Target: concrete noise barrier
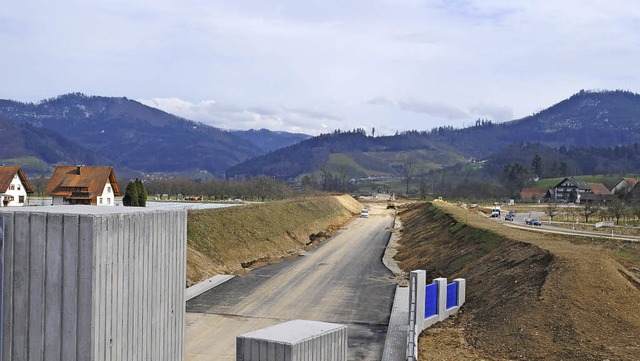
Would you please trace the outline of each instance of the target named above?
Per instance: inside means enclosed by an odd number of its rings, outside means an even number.
[[[407,338],[406,361],[417,361],[418,357],[418,337],[423,330],[438,322],[439,322],[456,313],[465,302],[466,280],[462,278],[454,279],[452,283],[448,284],[446,278],[437,278],[429,285],[426,284],[426,271],[422,270],[415,270],[410,273],[409,306],[409,321],[408,319],[409,330]]]

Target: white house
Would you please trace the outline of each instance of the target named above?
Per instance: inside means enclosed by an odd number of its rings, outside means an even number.
[[[108,166],[57,166],[47,187],[46,193],[52,196],[54,205],[80,204],[104,206],[111,206],[115,205],[115,197],[121,195],[118,183],[113,168]]]
[[[13,206],[23,206],[27,203],[29,194],[33,193],[32,189],[21,167],[17,166],[0,166],[0,207]]]

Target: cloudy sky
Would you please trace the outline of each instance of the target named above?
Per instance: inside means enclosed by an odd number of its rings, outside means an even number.
[[[77,90],[89,95],[124,96],[184,117],[228,129],[260,128],[317,134],[338,129],[364,128],[369,132],[374,126],[377,134],[389,134],[408,129],[428,130],[441,125],[465,126],[480,118],[505,121],[535,113],[583,89],[623,89],[640,92],[640,4],[635,0],[509,0],[329,0],[315,1],[293,0],[93,0],[25,0],[0,3],[0,97],[32,102]]]

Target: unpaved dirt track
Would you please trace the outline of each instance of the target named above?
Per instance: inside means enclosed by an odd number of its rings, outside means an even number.
[[[347,324],[349,336],[349,360],[381,360],[386,330],[395,289],[393,275],[383,264],[381,259],[389,238],[393,219],[392,212],[373,206],[370,217],[355,219],[344,229],[305,256],[255,270],[243,277],[238,277],[187,302],[186,351],[186,361],[235,360],[235,336],[293,319],[304,319]]]

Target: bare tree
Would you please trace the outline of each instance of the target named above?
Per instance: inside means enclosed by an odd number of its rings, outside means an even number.
[[[545,210],[545,214],[549,216],[550,220],[552,221],[554,216],[557,214],[558,206],[558,204],[554,202],[549,202],[546,207]]]
[[[428,186],[425,174],[425,168],[423,165],[420,169],[420,181],[419,190],[421,198],[421,200],[426,200],[428,193]]]
[[[594,214],[598,212],[598,207],[592,202],[587,202],[581,207],[580,211],[581,215],[585,217],[585,223],[589,223],[589,217]]]
[[[410,193],[409,192],[409,186],[413,176],[414,171],[416,166],[415,161],[412,160],[407,157],[406,156],[402,164],[403,174],[406,186],[406,194]]]
[[[616,224],[619,224],[619,219],[626,213],[627,207],[626,203],[623,201],[619,199],[615,199],[608,203],[607,210],[608,212],[612,217],[616,219]]]
[[[347,170],[345,166],[341,165],[342,166],[339,166],[338,170],[340,182],[340,192],[346,192],[346,186]]]

